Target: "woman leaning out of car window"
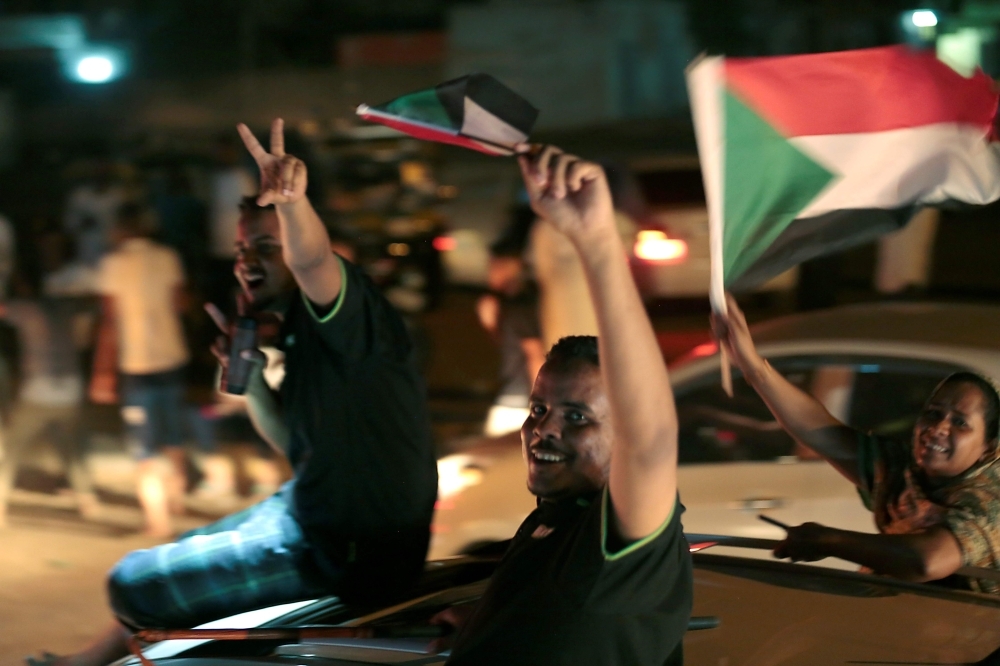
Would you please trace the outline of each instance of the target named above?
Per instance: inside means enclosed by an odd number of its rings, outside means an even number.
[[[819,402],[784,379],[756,351],[742,312],[731,295],[728,299],[728,315],[712,317],[716,337],[786,431],[799,442],[818,453],[858,487],[862,499],[873,513],[879,534],[867,534],[836,529],[809,522],[789,529],[787,537],[775,550],[775,556],[803,562],[835,557],[858,563],[876,573],[919,582],[945,580],[964,565],[1000,570],[1000,464],[997,451],[1000,426],[1000,398],[990,381],[972,373],[956,373],[943,380],[928,399],[916,423],[911,442],[895,442],[856,431],[835,419]],[[956,577],[946,582],[981,592],[1000,595],[1000,583],[984,580],[967,580]]]

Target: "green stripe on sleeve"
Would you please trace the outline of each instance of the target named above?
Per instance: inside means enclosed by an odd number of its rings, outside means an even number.
[[[607,538],[609,527],[608,522],[610,518],[608,508],[610,504],[610,496],[609,487],[605,486],[602,499],[601,534],[601,547],[605,561],[616,561],[640,549],[653,541],[664,531],[671,521],[676,508],[677,500],[675,495],[674,502],[666,519],[655,531],[643,538],[630,544],[616,553],[610,553],[607,548]]]
[[[344,300],[348,285],[346,269],[343,262],[343,259],[334,253],[334,255],[338,261],[339,268],[342,281],[340,291],[333,307],[324,317],[318,317],[312,304],[303,291],[301,294],[304,304],[311,316],[319,323],[327,323],[334,317],[341,308]]]

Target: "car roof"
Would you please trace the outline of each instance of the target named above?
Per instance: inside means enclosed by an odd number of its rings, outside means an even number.
[[[767,321],[751,327],[755,342],[759,344],[790,341],[862,339],[877,342],[902,342],[1000,350],[1000,307],[970,304],[918,303],[895,302],[849,305],[813,312],[792,315]]]

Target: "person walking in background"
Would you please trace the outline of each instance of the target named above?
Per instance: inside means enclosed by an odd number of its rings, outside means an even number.
[[[92,486],[92,480],[85,462],[84,440],[80,425],[81,411],[84,395],[84,378],[76,346],[73,339],[73,318],[81,312],[94,308],[91,300],[76,298],[34,298],[34,294],[27,293],[0,305],[0,318],[17,328],[20,352],[19,389],[3,431],[4,456],[0,456],[0,527],[5,526],[8,503],[19,464],[32,446],[47,436],[63,460],[79,512],[84,518],[91,519],[99,513],[99,503]]]
[[[504,234],[490,248],[491,255],[488,272],[489,293],[482,296],[477,303],[477,314],[480,322],[500,346],[500,377],[501,387],[488,413],[484,429],[486,436],[499,436],[519,430],[528,415],[528,405],[531,386],[545,356],[538,323],[536,286],[526,277],[526,268],[523,258],[526,236],[525,219],[529,225],[535,216],[528,206],[514,210],[514,219],[509,228],[513,232]],[[517,233],[523,227],[525,233]]]
[[[74,238],[77,255],[77,259],[88,265],[95,266],[110,246],[110,235],[118,210],[125,201],[125,191],[114,179],[114,166],[109,162],[102,160],[95,165],[92,178],[76,187],[70,194],[67,202],[64,221],[64,229]]]
[[[183,335],[180,314],[185,305],[185,278],[180,259],[176,252],[151,240],[152,225],[144,208],[129,203],[120,210],[114,229],[116,249],[101,261],[98,280],[102,301],[102,320],[99,327],[90,392],[93,402],[110,404],[120,401],[129,447],[139,461],[138,492],[149,536],[168,537],[173,533],[170,514],[181,511],[185,480],[185,455],[182,447],[184,408],[184,369],[190,357]],[[162,465],[157,456],[161,450],[170,464]],[[117,391],[117,373],[121,374],[121,389]]]

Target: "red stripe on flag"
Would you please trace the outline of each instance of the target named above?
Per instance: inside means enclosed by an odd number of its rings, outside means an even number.
[[[410,122],[401,118],[389,116],[385,114],[363,113],[359,112],[359,116],[365,120],[387,126],[419,139],[454,145],[474,150],[491,155],[506,155],[511,153],[493,147],[448,130],[435,128],[428,124]]]
[[[786,137],[875,132],[941,123],[957,123],[978,126],[990,134],[998,102],[992,81],[980,69],[968,80],[927,52],[917,52],[903,45],[832,53],[759,58],[726,58],[725,73],[729,88]]]

